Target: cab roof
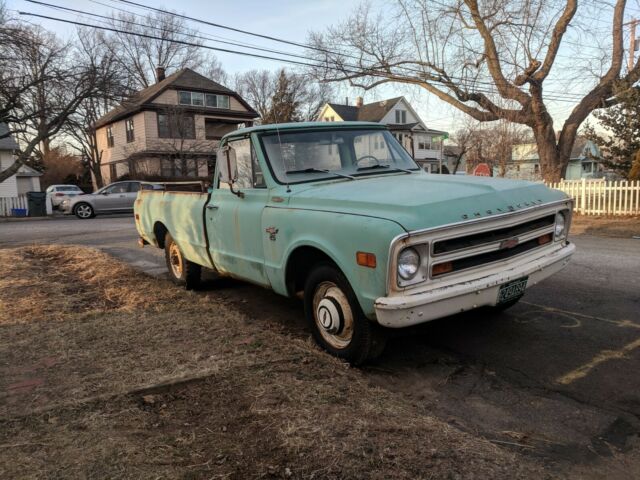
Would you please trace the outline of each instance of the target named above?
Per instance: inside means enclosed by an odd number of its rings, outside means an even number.
[[[225,135],[222,140],[234,137],[243,136],[247,136],[253,133],[276,132],[310,129],[316,130],[321,129],[333,129],[361,127],[366,128],[387,129],[386,125],[373,122],[351,121],[344,122],[298,122],[260,125],[236,130]]]

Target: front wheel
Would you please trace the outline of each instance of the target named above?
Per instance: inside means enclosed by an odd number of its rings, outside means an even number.
[[[168,232],[164,240],[165,248],[165,258],[170,277],[173,282],[190,290],[198,287],[201,279],[201,266],[190,261],[185,258],[178,245]]]
[[[90,204],[86,203],[80,203],[74,208],[74,212],[77,217],[81,219],[88,219],[94,217],[95,213],[93,208]]]
[[[313,336],[317,343],[328,352],[355,365],[361,364],[378,356],[384,348],[385,338],[379,327],[367,319],[362,312],[354,293],[344,275],[331,264],[322,264],[315,267],[307,279],[304,292],[305,313],[311,327]]]

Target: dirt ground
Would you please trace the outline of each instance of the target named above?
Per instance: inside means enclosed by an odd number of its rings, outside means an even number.
[[[0,478],[487,478],[551,478],[559,475],[554,466],[537,464],[535,460],[447,424],[407,401],[402,395],[372,386],[360,372],[319,351],[305,336],[293,334],[280,325],[260,321],[260,312],[238,307],[220,292],[186,292],[165,281],[146,276],[93,249],[69,246],[35,246],[0,250],[4,273],[0,281]]]
[[[640,237],[640,217],[612,217],[583,215],[575,214],[572,220],[571,234],[576,235],[584,234],[607,237],[623,238]]]

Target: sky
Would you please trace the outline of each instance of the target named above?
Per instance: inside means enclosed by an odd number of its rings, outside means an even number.
[[[198,18],[255,32],[278,37],[305,44],[309,31],[320,31],[343,20],[362,0],[284,0],[270,1],[260,0],[224,1],[184,0],[168,2],[164,1],[136,0],[141,3],[161,8],[166,8]],[[591,26],[587,33],[582,29],[569,30],[567,37],[571,43],[563,46],[559,53],[558,64],[545,85],[555,98],[547,104],[558,129],[575,104],[575,95],[584,93],[592,83],[591,77],[575,66],[579,63],[584,63],[602,53],[597,47],[600,40],[611,36],[607,31],[612,10],[603,2],[601,8],[586,12],[587,20]],[[465,123],[465,115],[418,87],[389,84],[366,92],[344,86],[339,88],[334,101],[342,104],[347,96],[351,105],[357,96],[363,96],[365,103],[403,95],[407,98],[429,128],[454,132]],[[229,74],[254,69],[277,69],[286,65],[276,61],[263,60],[219,52],[215,55]],[[109,15],[113,8],[122,8],[144,14],[144,10],[112,0],[44,0],[51,4]],[[270,42],[265,40],[198,24],[192,24],[202,32],[231,39],[294,52],[296,47]],[[63,13],[23,0],[5,0],[9,9],[67,18],[73,18],[67,13]],[[73,37],[76,28],[72,25],[31,17],[29,21],[39,24],[63,37]],[[629,13],[640,17],[640,0],[631,0]],[[373,0],[373,8],[383,11],[388,8],[390,0]],[[572,101],[567,101],[566,95],[571,96]]]

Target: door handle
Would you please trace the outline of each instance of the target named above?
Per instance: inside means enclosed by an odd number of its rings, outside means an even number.
[[[210,210],[216,210],[220,208],[218,207],[220,206],[209,204],[205,207]]]

